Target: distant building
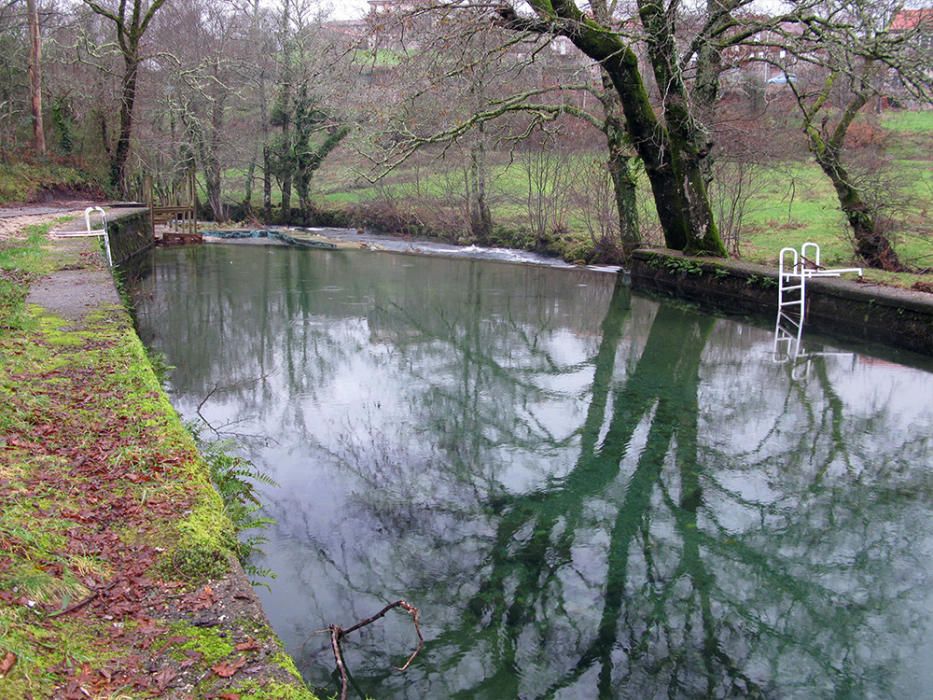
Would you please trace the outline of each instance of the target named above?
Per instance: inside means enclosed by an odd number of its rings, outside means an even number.
[[[751,80],[763,86],[783,86],[795,80],[794,71],[797,61],[796,57],[781,46],[786,36],[802,33],[799,24],[783,21],[776,30],[764,29],[748,38],[747,42],[729,46],[723,53],[723,82],[726,87]],[[767,22],[767,17],[752,18],[763,23]]]
[[[922,8],[920,9],[905,9],[898,12],[892,20],[889,26],[890,31],[895,32],[918,31],[918,47],[927,50],[933,49],[933,8]]]
[[[933,77],[933,8],[901,9],[892,19],[888,28],[890,32],[900,34],[911,33],[915,36],[909,41],[918,52],[918,58],[925,67],[924,72],[928,81]],[[932,106],[925,102],[918,102],[892,69],[888,85],[891,100],[886,99],[884,104],[879,104],[879,109],[892,103],[902,107],[928,109]]]
[[[383,14],[409,12],[436,4],[435,0],[369,0],[370,14],[378,15]]]

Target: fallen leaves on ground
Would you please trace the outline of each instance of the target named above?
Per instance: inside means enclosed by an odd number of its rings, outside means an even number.
[[[222,678],[229,678],[235,674],[246,665],[246,657],[238,657],[237,659],[231,662],[220,662],[212,666],[211,668],[213,672]]]
[[[6,675],[13,667],[16,664],[17,656],[11,652],[7,652],[0,662],[0,677]]]
[[[250,637],[245,641],[234,646],[237,651],[246,651],[255,650],[260,648],[260,644],[254,639]]]

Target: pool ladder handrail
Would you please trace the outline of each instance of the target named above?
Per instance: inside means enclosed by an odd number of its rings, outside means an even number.
[[[109,241],[109,234],[107,228],[107,216],[105,210],[98,206],[91,206],[86,208],[84,212],[85,226],[85,230],[81,231],[54,231],[50,234],[56,238],[89,237],[103,237],[106,255],[109,267],[113,267],[111,249]],[[94,212],[99,212],[102,229],[94,229],[91,221],[91,217]]]
[[[846,273],[856,273],[861,277],[863,272],[861,267],[827,269],[822,267],[820,246],[816,242],[808,241],[803,244],[799,252],[794,247],[783,247],[779,254],[778,285],[778,303],[773,346],[773,354],[775,362],[783,362],[789,359],[796,359],[799,355],[807,307],[806,286],[807,280],[816,277],[838,277]],[[779,351],[784,343],[783,354]],[[788,264],[788,253],[791,257]]]

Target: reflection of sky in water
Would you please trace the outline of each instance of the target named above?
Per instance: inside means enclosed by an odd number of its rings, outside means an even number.
[[[202,412],[212,424],[246,436],[243,449],[280,484],[267,492],[269,514],[277,520],[260,563],[280,573],[262,597],[273,623],[311,682],[329,688],[332,661],[324,638],[311,633],[333,622],[346,625],[375,611],[385,601],[404,596],[422,608],[428,647],[406,675],[390,672],[409,650],[413,634],[401,616],[368,629],[347,647],[352,671],[371,695],[379,697],[630,697],[763,694],[771,697],[916,696],[933,681],[927,660],[931,650],[931,440],[933,381],[929,361],[903,355],[915,368],[856,351],[854,355],[814,357],[804,380],[790,381],[791,366],[771,363],[769,332],[728,319],[714,319],[616,290],[609,274],[359,253],[216,247],[194,251],[162,251],[138,295],[140,333],[177,367],[172,377],[173,400],[187,418],[211,390]]]

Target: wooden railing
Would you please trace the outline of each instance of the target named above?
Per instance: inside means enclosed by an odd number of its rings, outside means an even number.
[[[194,172],[190,172],[182,185],[167,197],[168,201],[158,201],[150,179],[145,185],[148,190],[148,200],[153,237],[156,237],[156,227],[161,225],[168,229],[163,236],[163,240],[172,239],[176,242],[185,242],[185,237],[198,238],[198,232],[196,212],[196,197]]]
[[[156,206],[150,203],[150,213],[153,229],[153,235],[155,235],[155,226],[160,225],[167,225],[172,233],[184,235],[197,235],[197,221],[194,206],[190,205]]]

